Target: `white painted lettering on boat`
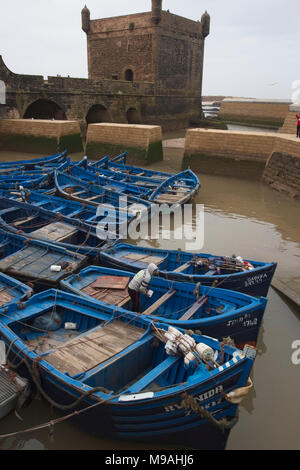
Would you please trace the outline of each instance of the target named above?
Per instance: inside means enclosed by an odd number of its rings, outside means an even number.
[[[196,401],[197,402],[201,403],[205,401],[222,392],[223,391],[223,387],[224,386],[220,385],[215,388],[201,394],[193,397]],[[181,404],[177,403],[173,405],[170,405],[164,407],[164,408],[166,412],[170,412],[174,411],[178,409],[182,409],[183,407]],[[215,406],[222,401],[221,397],[220,399],[216,401],[210,402],[204,405],[204,408],[209,408]],[[187,414],[191,413],[191,411],[190,410]]]
[[[266,273],[261,273],[263,274],[260,274],[250,277],[249,278],[245,280],[245,287],[253,286],[254,285],[263,283],[265,279],[269,278],[268,277]]]
[[[231,320],[229,320],[226,324],[227,327],[231,327],[239,325],[247,328],[248,327],[256,326],[258,323],[258,319],[257,317],[251,318],[251,315],[249,314],[245,314],[245,315],[235,319]]]
[[[126,456],[121,457],[114,454],[110,457],[106,457],[105,460],[105,464],[108,465],[124,465],[131,466],[134,468],[138,465],[139,461],[139,457],[129,457],[131,456],[126,457]]]

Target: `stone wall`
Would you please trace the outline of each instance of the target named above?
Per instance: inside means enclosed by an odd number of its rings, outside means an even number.
[[[300,139],[287,134],[258,132],[240,132],[200,129],[189,129],[186,134],[184,154],[182,169],[190,168],[196,172],[251,179],[261,180],[275,189],[285,193],[295,198],[300,198]]]
[[[267,133],[228,131],[209,129],[197,129],[188,129],[186,136],[184,155],[182,167],[184,169],[190,167],[195,171],[211,174],[216,174],[249,178],[259,179],[262,175],[265,163],[273,148],[276,135],[275,133]]]
[[[284,193],[293,198],[300,199],[300,142],[291,143],[286,148],[284,140],[276,142],[275,149],[270,156],[268,160],[264,171],[262,180],[271,187],[276,190]]]
[[[273,101],[269,100],[254,100],[246,99],[242,100],[228,99],[222,100],[219,114],[220,118],[230,122],[234,122],[244,124],[262,126],[274,128],[278,128],[282,126],[287,114],[289,110],[290,101],[276,100]]]
[[[133,125],[106,123],[100,124],[92,124],[88,126],[87,138],[86,153],[89,158],[100,158],[106,155],[116,156],[122,153],[126,150],[128,153],[128,162],[137,162],[143,164],[149,163],[163,159],[162,140],[161,126]]]
[[[67,149],[69,153],[82,151],[83,147],[81,138],[79,125],[77,121],[63,121],[41,120],[15,119],[0,119],[0,149],[4,150],[25,152],[48,153],[55,153]]]
[[[283,125],[280,129],[280,133],[291,134],[295,136],[296,136],[297,126],[297,121],[296,114],[300,115],[300,105],[292,105],[289,107],[289,111],[286,116]]]

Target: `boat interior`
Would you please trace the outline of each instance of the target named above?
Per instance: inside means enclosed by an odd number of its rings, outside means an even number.
[[[133,393],[147,390],[156,391],[163,388],[188,381],[190,376],[202,374],[204,378],[210,374],[203,363],[194,371],[184,368],[182,357],[174,356],[168,356],[165,351],[163,342],[150,332],[150,326],[141,325],[125,317],[113,319],[109,321],[98,315],[81,314],[77,309],[67,308],[57,303],[55,308],[55,314],[60,316],[61,321],[60,326],[54,331],[39,331],[34,326],[34,319],[37,313],[22,318],[22,325],[12,319],[9,325],[10,329],[21,338],[24,343],[41,358],[61,372],[91,387],[102,387],[108,392],[118,393],[122,392]],[[53,315],[53,304],[50,309],[45,307],[42,316]],[[66,329],[66,325],[71,323],[77,325],[75,330]]]

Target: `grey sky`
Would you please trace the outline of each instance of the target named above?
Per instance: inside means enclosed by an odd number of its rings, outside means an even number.
[[[163,0],[163,10],[198,21],[206,9],[211,16],[211,33],[206,40],[204,68],[203,95],[216,95],[239,96],[272,99],[291,99],[293,81],[300,80],[299,56],[300,40],[299,20],[300,14],[300,0]],[[86,37],[81,28],[81,10],[86,2],[93,19],[150,11],[151,7],[151,0],[112,0],[105,2],[98,0],[14,0],[6,1],[1,0],[0,52],[6,64],[13,72],[37,75],[57,75],[79,77],[87,77]]]

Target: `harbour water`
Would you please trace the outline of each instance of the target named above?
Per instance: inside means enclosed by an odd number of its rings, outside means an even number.
[[[249,259],[278,262],[277,275],[291,276],[295,278],[300,276],[300,202],[294,201],[258,182],[204,175],[198,175],[202,186],[193,204],[204,204],[204,241],[203,252],[229,256],[235,254]],[[240,407],[240,420],[231,432],[226,449],[299,449],[299,416],[300,364],[293,363],[293,342],[300,339],[300,312],[298,308],[272,288],[269,289],[268,302],[258,343],[258,353],[251,376],[254,386]],[[94,437],[80,430],[68,420],[56,425],[51,433],[45,428],[0,440],[0,450],[8,449],[65,450],[107,450],[108,452],[120,450],[175,449],[171,446],[150,445],[119,441],[111,441]],[[34,398],[29,406],[19,412],[22,421],[13,413],[0,422],[0,435],[27,429],[47,422],[60,415],[44,401]],[[165,148],[165,160],[152,167],[174,172],[179,170],[182,152],[181,148]],[[185,240],[144,240],[137,242],[146,245],[153,245],[168,248],[185,248]],[[183,138],[181,133],[166,138]],[[3,151],[0,159],[4,159]]]

